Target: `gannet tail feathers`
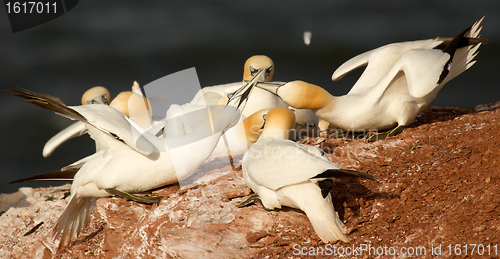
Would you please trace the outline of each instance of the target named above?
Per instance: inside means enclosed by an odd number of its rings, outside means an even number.
[[[314,178],[318,179],[319,178],[331,178],[350,177],[359,177],[376,181],[375,177],[369,174],[353,170],[345,169],[329,169],[321,173],[312,178]]]
[[[308,183],[310,184],[304,184],[289,186],[280,190],[283,195],[295,201],[301,210],[305,212],[316,232],[323,242],[327,243],[339,240],[346,242],[350,241],[345,235],[346,231],[345,226],[339,218],[337,213],[334,209],[330,193],[324,198],[323,198],[320,190],[316,184]]]
[[[443,50],[444,52],[449,53],[451,57],[450,61],[446,64],[438,82],[441,85],[443,85],[469,68],[476,62],[473,60],[478,53],[478,48],[483,44],[488,43],[487,39],[480,38],[479,34],[482,28],[480,25],[484,18],[484,16],[472,26],[461,33],[450,42]]]
[[[80,198],[73,196],[70,201],[66,208],[61,215],[58,220],[53,230],[54,237],[61,235],[61,239],[58,248],[59,251],[63,247],[69,244],[69,242],[75,238],[88,223],[90,219],[90,216],[96,203],[97,198],[90,197]]]
[[[13,184],[30,181],[72,181],[78,169],[76,170],[54,171],[52,172],[40,174],[27,178],[20,179],[10,182],[9,183],[9,184]]]
[[[345,235],[347,232],[344,225],[340,219],[337,212],[334,210],[330,194],[324,199],[317,200],[323,204],[315,204],[316,200],[310,205],[315,206],[315,210],[318,210],[314,215],[310,215],[313,213],[306,213],[316,232],[323,242],[327,243],[330,242],[334,242],[338,240],[341,240],[345,242],[349,242],[349,239]],[[324,211],[319,212],[320,209]]]

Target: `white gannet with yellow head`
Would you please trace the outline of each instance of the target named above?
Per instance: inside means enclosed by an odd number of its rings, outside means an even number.
[[[71,188],[71,196],[68,204],[54,228],[54,235],[61,235],[59,249],[67,244],[78,235],[82,228],[86,226],[98,198],[116,195],[139,202],[150,203],[159,202],[160,197],[143,196],[134,194],[158,188],[170,184],[175,183],[188,177],[201,165],[212,152],[220,137],[225,131],[236,124],[240,117],[239,107],[222,105],[210,106],[206,111],[206,115],[190,134],[173,137],[160,137],[144,132],[139,138],[134,137],[137,125],[129,118],[113,107],[103,104],[75,106],[67,106],[58,98],[21,89],[7,89],[31,103],[71,119],[84,122],[90,136],[95,140],[98,151],[84,160],[74,178]],[[235,95],[228,101],[231,103],[240,99],[242,95]]]
[[[193,98],[189,105],[213,105],[219,102],[223,98],[233,93],[253,79],[257,82],[271,82],[274,74],[275,68],[273,61],[268,57],[264,55],[255,55],[246,60],[243,70],[243,81],[238,82],[207,87],[202,88]],[[244,110],[243,109],[242,114],[245,118],[262,109],[267,109],[277,107],[288,107],[288,105],[279,98],[272,94],[261,89],[253,89],[252,95],[248,100]],[[258,73],[259,77],[255,78]]]
[[[254,191],[255,195],[238,206],[245,206],[255,201],[259,201],[266,210],[279,209],[284,206],[300,209],[305,212],[319,237],[325,242],[332,242],[337,240],[348,241],[345,228],[334,209],[330,192],[333,187],[333,177],[360,177],[375,180],[373,176],[352,170],[342,169],[328,160],[328,156],[319,148],[287,140],[288,131],[294,127],[294,114],[289,108],[272,108],[267,114],[262,134],[244,155],[242,162],[243,177],[248,186]]]
[[[119,93],[111,102],[110,98],[111,96],[109,91],[106,87],[98,86],[94,87],[86,91],[82,96],[81,101],[82,105],[97,104],[103,104],[110,105],[123,113],[142,127],[148,128],[151,127],[151,115],[152,117],[149,101],[145,98],[143,96],[138,83],[135,80],[132,87],[132,91],[126,91]],[[55,135],[50,139],[49,139],[45,145],[42,153],[44,157],[50,156],[56,148],[69,139],[80,136],[86,133],[85,122],[77,121]]]
[[[265,83],[271,83],[275,68],[273,61],[269,57],[262,55],[256,55],[251,57],[245,62],[242,82],[206,87],[200,90],[195,96],[190,103],[182,105],[172,105],[167,112],[165,130],[167,136],[181,135],[189,132],[197,122],[196,110],[201,109],[207,105],[222,104],[227,102],[227,98],[231,96],[242,87],[252,88],[252,93],[249,97],[245,106],[242,112],[242,117],[237,125],[226,132],[224,138],[221,138],[212,156],[217,157],[227,155],[227,147],[233,155],[243,154],[248,149],[248,144],[253,143],[245,138],[246,134],[245,132],[250,130],[250,123],[243,123],[243,120],[264,110],[268,110],[275,107],[290,107],[275,95],[270,93],[265,90],[249,87],[256,84]],[[317,127],[319,120],[311,111],[296,109],[297,117],[295,130],[290,133],[290,138],[295,139],[305,135],[313,136],[318,133]],[[256,115],[253,117],[260,117]]]
[[[430,104],[444,84],[472,66],[479,46],[488,41],[479,37],[481,19],[472,26],[464,31],[454,38],[442,38],[390,44],[359,55],[347,61],[334,72],[332,79],[337,81],[352,70],[368,64],[367,68],[348,94],[343,96],[337,97],[331,95],[321,87],[301,81],[295,81],[280,85],[256,85],[276,94],[292,107],[302,109],[311,109],[318,117],[341,129],[357,132],[375,131],[393,129],[386,132],[367,134],[367,140],[372,141],[385,138],[397,134],[414,120],[417,114]]]

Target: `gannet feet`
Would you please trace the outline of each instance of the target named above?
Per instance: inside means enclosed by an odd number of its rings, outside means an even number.
[[[159,203],[162,198],[162,196],[158,196],[140,195],[136,195],[125,192],[112,188],[107,188],[106,191],[107,192],[114,195],[121,197],[125,199],[130,200],[141,203],[148,204],[159,204]]]
[[[366,135],[365,140],[366,138],[366,142],[374,142],[374,141],[386,139],[386,138],[394,136],[402,132],[406,127],[402,125],[398,125],[398,126],[386,132],[370,132],[367,134]]]
[[[256,193],[246,200],[242,202],[235,206],[239,208],[247,206],[254,204],[257,202],[267,211],[271,211],[271,210],[266,208],[263,204],[261,199],[260,198]]]

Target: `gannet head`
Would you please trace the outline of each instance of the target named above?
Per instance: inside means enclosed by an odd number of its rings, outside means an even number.
[[[150,110],[149,100],[140,94],[137,94],[130,91],[124,91],[119,94],[111,101],[110,105],[120,111],[124,114],[129,117],[133,114],[135,109],[143,109]]]
[[[124,91],[117,95],[109,105],[113,107],[120,111],[144,129],[147,129],[151,127],[152,114],[151,107],[148,99],[141,94],[136,93],[128,91]]]
[[[243,110],[254,87],[256,85],[266,72],[268,70],[262,69],[257,72],[256,72],[251,79],[240,88],[234,92],[227,95],[228,100],[226,105],[230,104],[231,102],[237,106],[240,110]]]
[[[281,107],[276,107],[278,108],[273,108],[267,112],[265,119],[264,127],[262,132],[261,137],[268,139],[288,139],[288,130],[293,129],[295,122],[295,117],[294,112],[287,108]]]
[[[255,143],[261,134],[264,126],[265,120],[267,113],[270,109],[263,109],[254,113],[243,120],[243,121],[245,132],[247,142],[247,146],[249,147],[254,143]]]
[[[325,107],[332,104],[334,97],[321,87],[301,81],[293,81],[281,85],[277,84],[266,83],[262,83],[256,84],[256,87],[266,90],[278,96],[291,107],[299,109],[306,109],[317,110]]]
[[[261,77],[257,80],[260,82],[271,82],[274,72],[274,64],[272,60],[268,57],[263,55],[256,55],[251,57],[245,62],[244,66],[244,70],[243,81],[246,82],[250,80],[261,70],[265,70],[265,73],[261,75]]]
[[[93,104],[109,104],[110,102],[110,92],[104,87],[100,86],[96,86],[86,91],[83,95],[81,101],[82,105]]]

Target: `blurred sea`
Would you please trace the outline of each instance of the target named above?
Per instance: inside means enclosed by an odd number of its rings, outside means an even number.
[[[67,105],[79,105],[82,92],[93,86],[101,85],[110,89],[112,96],[130,88],[135,79],[142,85],[169,74],[195,66],[202,86],[241,81],[243,62],[254,54],[266,54],[274,60],[276,69],[274,81],[302,80],[322,86],[335,95],[346,94],[363,70],[350,74],[340,81],[332,82],[330,78],[334,70],[349,58],[363,52],[389,43],[456,35],[486,14],[482,36],[491,40],[488,44],[481,47],[474,66],[447,84],[440,92],[432,105],[469,108],[500,100],[500,88],[497,82],[500,56],[500,1],[368,1],[218,1],[151,1],[143,2],[123,1],[82,1],[70,12],[46,24],[14,34],[10,30],[5,10],[0,10],[0,83],[13,85],[60,97]],[[59,183],[34,183],[7,185],[8,181],[56,170],[94,152],[94,142],[87,136],[71,140],[58,149],[48,159],[41,156],[43,145],[49,138],[72,122],[2,92],[0,98],[1,137],[0,172],[0,193],[15,192],[19,187],[58,185]],[[306,46],[302,38],[304,31],[312,31],[311,45]]]

